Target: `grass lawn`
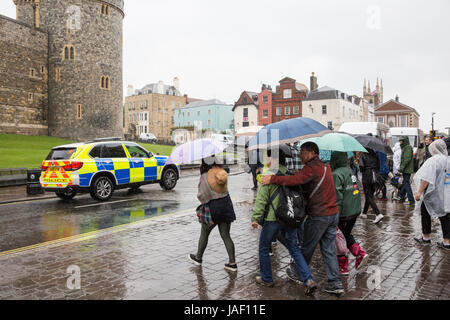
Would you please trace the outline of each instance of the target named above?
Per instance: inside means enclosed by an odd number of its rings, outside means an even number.
[[[74,142],[72,141],[46,136],[30,136],[11,134],[0,134],[0,168],[25,168],[29,169],[34,168],[38,168],[41,166],[42,162],[47,156],[52,148],[56,146]],[[149,144],[140,144],[146,149],[154,153],[154,154],[159,153],[162,155],[170,155],[173,148],[172,146]]]

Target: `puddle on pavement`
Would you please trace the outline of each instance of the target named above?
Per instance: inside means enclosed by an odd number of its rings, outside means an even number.
[[[115,208],[114,204],[102,206],[102,208],[97,208],[75,214],[76,210],[69,214],[54,213],[41,216],[41,225],[42,237],[41,242],[45,242],[87,233],[143,220],[175,212],[179,209],[179,204],[172,201],[135,201],[130,205]]]

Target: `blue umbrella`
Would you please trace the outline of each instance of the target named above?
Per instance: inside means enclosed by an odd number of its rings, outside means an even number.
[[[312,119],[303,117],[290,119],[267,125],[258,132],[256,136],[249,141],[249,150],[260,149],[267,149],[281,144],[294,143],[301,140],[321,136],[332,132],[329,129],[320,123]]]

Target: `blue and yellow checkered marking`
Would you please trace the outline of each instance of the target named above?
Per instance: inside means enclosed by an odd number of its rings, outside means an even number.
[[[97,159],[89,164],[85,164],[85,165],[80,173],[80,187],[89,187],[94,174],[99,171],[108,171],[114,174],[118,184],[124,184],[147,181],[154,181],[161,178],[162,171],[168,157],[155,157],[150,159],[135,158],[115,159]]]

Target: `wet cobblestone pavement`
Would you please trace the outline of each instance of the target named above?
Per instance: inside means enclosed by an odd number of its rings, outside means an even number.
[[[260,287],[253,281],[258,273],[257,247],[260,230],[252,230],[249,223],[254,195],[249,191],[248,200],[235,203],[237,219],[232,225],[231,234],[235,243],[238,266],[238,273],[234,274],[222,269],[228,258],[217,229],[212,232],[203,260],[203,267],[194,266],[187,258],[189,253],[195,253],[200,229],[192,210],[177,214],[150,219],[137,224],[17,253],[0,256],[0,299],[195,299],[268,299],[272,300],[287,299],[450,299],[450,253],[438,248],[435,243],[441,239],[440,225],[433,220],[433,244],[429,246],[416,245],[411,237],[420,233],[420,217],[411,210],[405,210],[404,204],[378,203],[385,213],[385,219],[376,226],[371,222],[375,216],[369,214],[368,219],[358,219],[354,232],[355,237],[370,255],[367,267],[355,274],[354,258],[350,257],[350,275],[342,277],[346,293],[339,298],[321,291],[327,280],[318,249],[315,254],[311,266],[312,273],[319,285],[319,289],[313,297],[304,296],[303,287],[288,280],[284,272],[290,261],[288,251],[279,244],[275,247],[272,265],[276,286],[272,288]],[[81,288],[73,290],[67,288],[68,273],[67,268],[72,265],[79,266],[81,275]],[[376,288],[373,279],[379,274],[380,285]]]

